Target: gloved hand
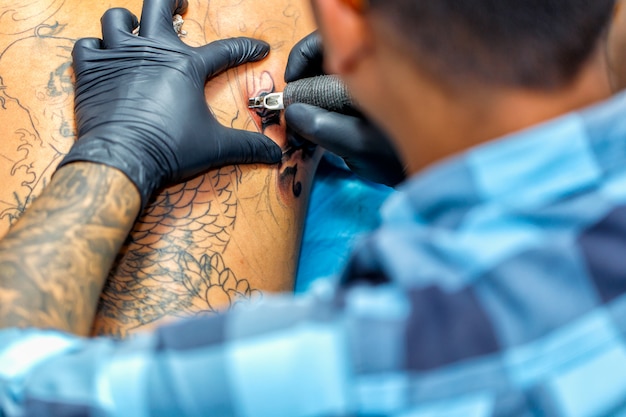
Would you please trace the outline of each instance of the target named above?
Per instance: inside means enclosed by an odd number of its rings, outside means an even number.
[[[371,181],[392,186],[396,185],[405,179],[405,169],[397,153],[389,139],[375,126],[365,118],[345,115],[306,104],[296,103],[286,107],[285,116],[288,127],[299,136],[321,146],[344,159],[349,168],[356,174]],[[296,44],[290,54],[285,74],[285,81],[289,82],[323,74],[323,52],[321,39],[317,33],[313,33]]]
[[[132,33],[138,25],[137,18],[127,10],[118,8],[108,10],[102,18],[103,40],[88,38],[77,41],[73,51],[73,63],[76,80],[75,112],[79,139],[59,166],[78,161],[89,161],[108,165],[124,172],[140,191],[144,206],[155,189],[178,182],[218,166],[245,163],[275,163],[281,161],[282,151],[273,141],[261,134],[226,128],[215,119],[205,101],[204,87],[207,80],[228,69],[245,63],[262,59],[269,53],[269,44],[244,37],[218,41],[196,48],[185,45],[179,38],[172,25],[172,15],[185,12],[188,0],[145,0],[138,37]]]

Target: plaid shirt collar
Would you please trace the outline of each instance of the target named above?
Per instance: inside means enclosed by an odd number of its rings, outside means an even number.
[[[454,227],[458,225],[467,212],[480,205],[492,204],[503,205],[513,210],[528,210],[582,189],[595,186],[614,167],[624,166],[626,160],[626,92],[604,102],[483,144],[437,164],[414,176],[399,187],[398,192],[391,196],[382,208],[383,221],[387,224],[402,223],[406,221]],[[598,156],[607,163],[600,166],[596,163]]]

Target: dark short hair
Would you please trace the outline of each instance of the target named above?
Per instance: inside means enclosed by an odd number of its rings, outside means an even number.
[[[413,51],[420,64],[436,76],[451,81],[467,79],[486,83],[542,89],[555,89],[571,81],[590,57],[610,22],[616,0],[369,0],[371,12],[388,20],[397,33]]]

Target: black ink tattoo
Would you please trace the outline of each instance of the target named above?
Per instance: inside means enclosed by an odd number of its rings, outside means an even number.
[[[302,190],[302,183],[296,180],[298,172],[298,164],[293,166],[289,166],[282,170],[279,177],[281,188],[286,189],[291,188],[293,195],[297,198],[301,196]]]
[[[53,72],[51,72],[47,87],[47,92],[48,96],[53,97],[57,97],[63,95],[63,94],[68,95],[73,94],[73,85],[71,79],[68,74],[68,70],[72,67],[70,62],[66,62],[61,65]]]
[[[7,2],[3,5],[0,5],[0,35],[17,35],[28,32],[41,25],[56,14],[64,5],[66,0],[35,0],[24,2]]]
[[[71,52],[74,40],[59,36],[66,26],[57,23],[52,25],[41,24],[33,28],[31,34],[27,33],[10,43],[0,54],[0,118],[3,122],[3,141],[0,145],[0,156],[4,160],[0,166],[0,175],[21,178],[19,188],[0,190],[0,225],[6,229],[21,216],[25,208],[33,202],[36,195],[42,190],[57,164],[74,141],[75,133],[74,123],[66,115],[72,112],[73,84],[70,76],[71,66]],[[56,68],[46,75],[34,70],[32,63],[43,60]],[[49,56],[45,55],[33,57],[32,60],[15,59],[27,55],[33,49],[49,52]]]
[[[226,167],[165,191],[151,204],[136,225],[118,259],[105,286],[100,302],[94,334],[123,336],[129,331],[167,317],[184,317],[215,310],[205,297],[206,293],[191,292],[188,267],[195,266],[190,260],[195,258],[194,253],[202,252],[215,259],[220,259],[230,240],[230,236],[236,221],[238,205],[234,190],[241,180],[239,167]],[[210,293],[219,294],[215,288]]]
[[[4,92],[6,89],[6,87],[3,82],[2,77],[0,77],[0,108],[1,106],[3,110],[6,110],[6,99],[4,96]]]
[[[230,309],[261,297],[261,292],[250,288],[250,283],[245,279],[238,280],[234,273],[225,266],[222,256],[218,252],[211,257],[204,255],[199,261],[189,254],[184,253],[179,261],[184,270],[184,285],[190,293],[199,303],[196,307],[196,315],[217,314],[225,309]]]

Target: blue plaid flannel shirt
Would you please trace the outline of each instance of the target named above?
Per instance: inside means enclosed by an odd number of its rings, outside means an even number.
[[[626,99],[624,94],[596,107],[568,115],[471,150],[408,181],[383,207],[384,224],[357,247],[345,273],[344,284],[338,288],[321,286],[303,297],[271,299],[257,306],[217,317],[188,320],[121,342],[103,338],[90,340],[48,331],[10,329],[0,332],[0,408],[9,416],[224,416],[257,417],[385,416],[414,417],[552,416],[557,417],[626,416]]]

